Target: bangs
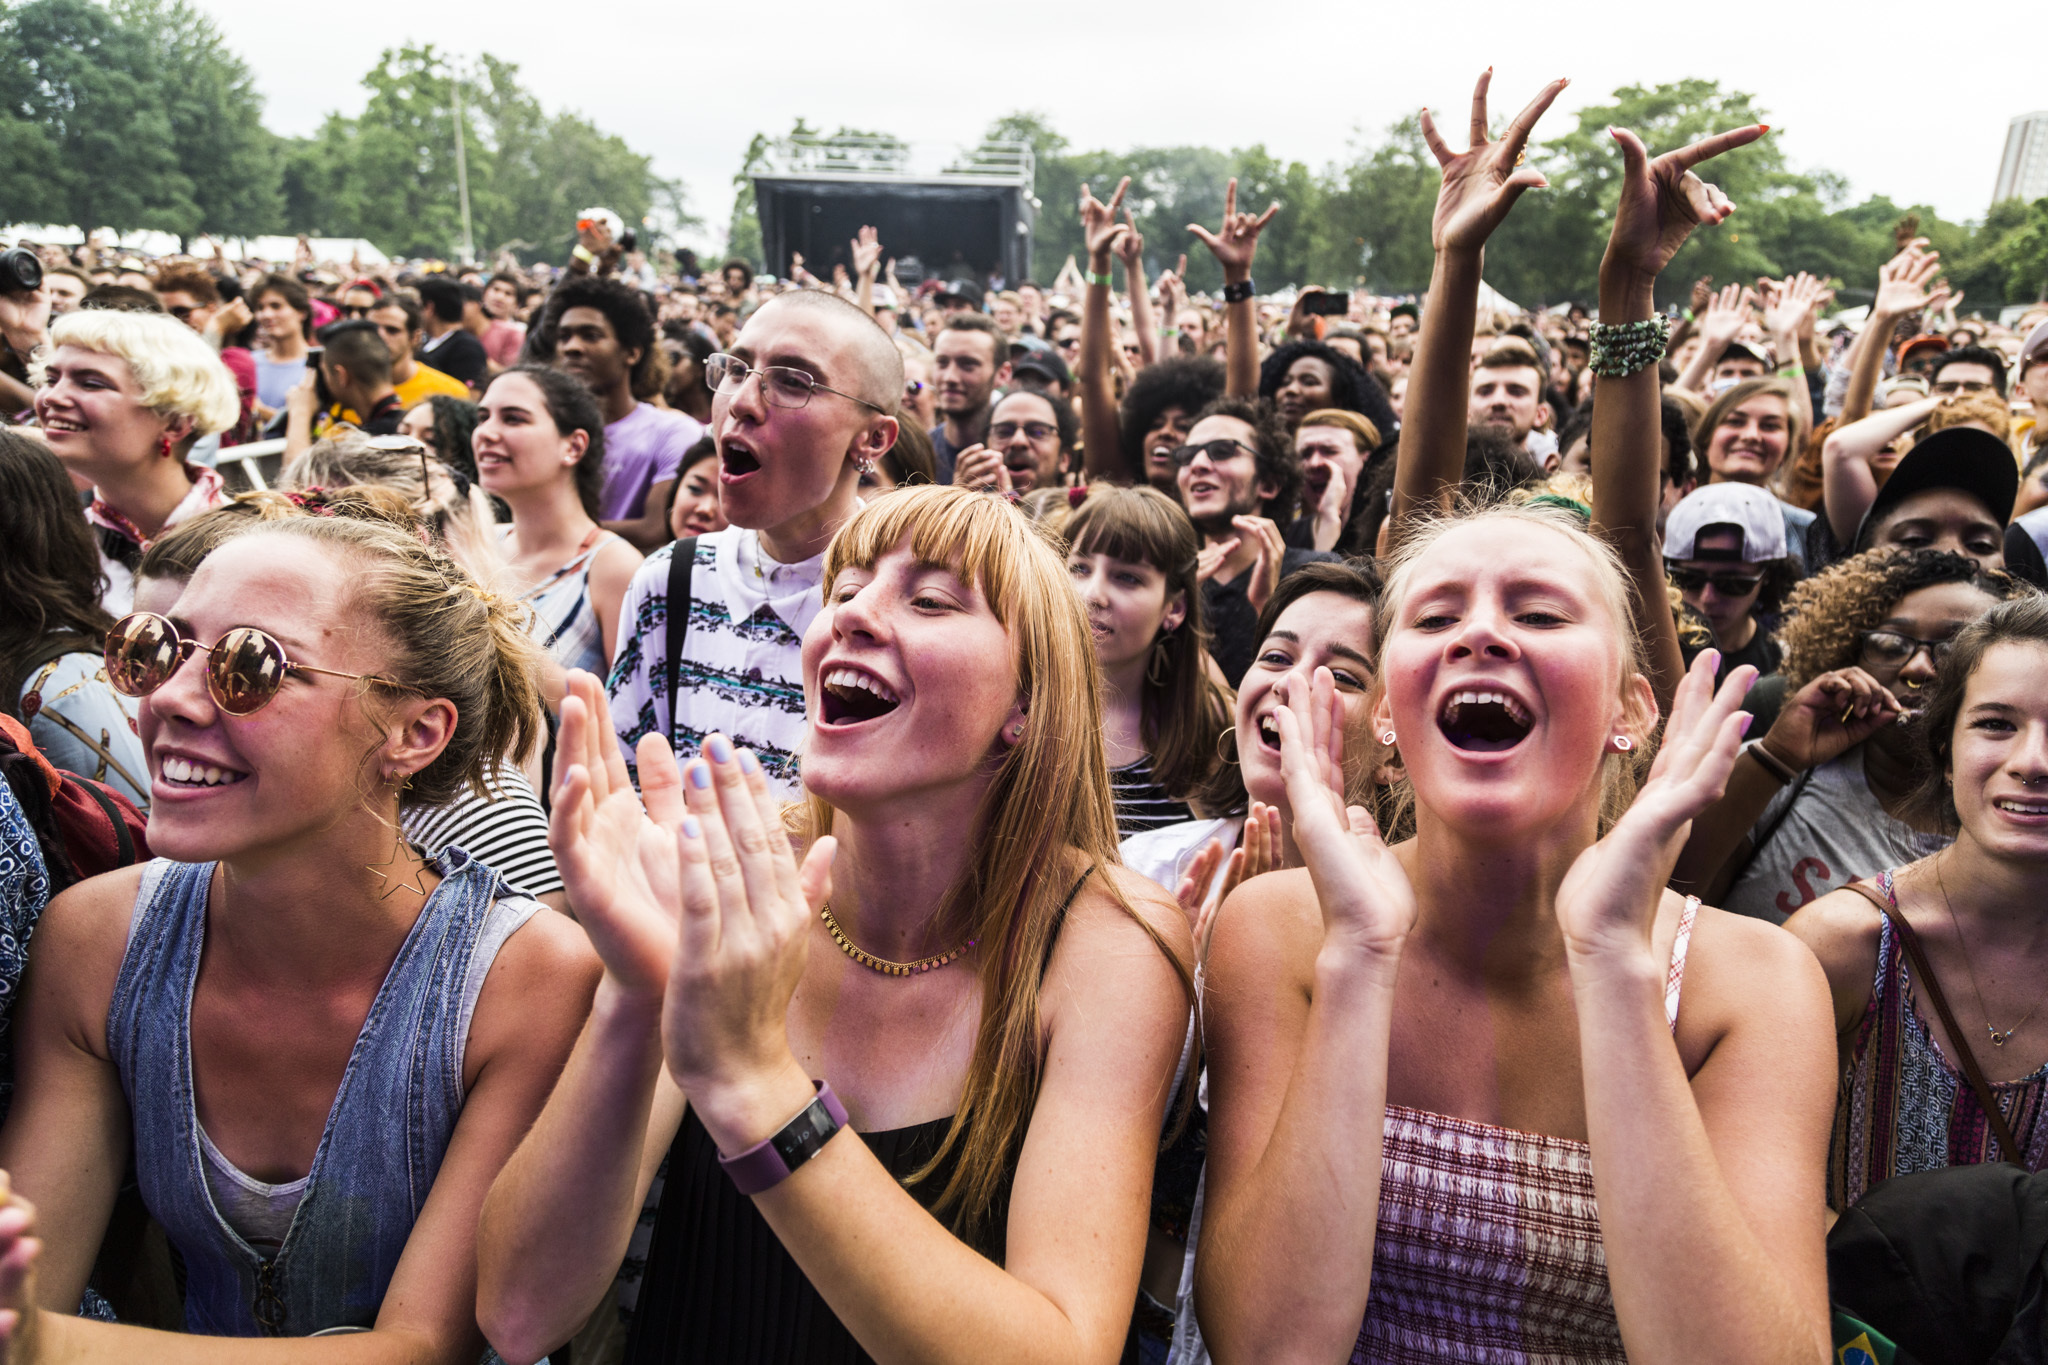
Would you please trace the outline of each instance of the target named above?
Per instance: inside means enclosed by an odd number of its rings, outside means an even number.
[[[871,570],[877,561],[909,537],[909,548],[917,563],[943,567],[979,590],[999,621],[1009,625],[1005,610],[1020,577],[1022,559],[1034,549],[1049,554],[1051,547],[1040,532],[1004,502],[985,493],[946,486],[919,486],[896,489],[868,504],[841,529],[829,546],[823,573],[826,590],[845,569]]]
[[[1071,552],[1087,555],[1100,554],[1125,562],[1149,564],[1171,579],[1193,574],[1198,544],[1191,524],[1178,506],[1153,490],[1111,487],[1094,491],[1068,520],[1063,530]]]

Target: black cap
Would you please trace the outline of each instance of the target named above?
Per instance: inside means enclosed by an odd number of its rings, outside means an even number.
[[[1916,444],[1898,463],[1880,489],[1857,531],[1856,546],[1864,549],[1869,532],[1884,515],[1910,495],[1932,489],[1956,489],[1976,498],[2002,527],[2010,522],[2019,486],[2018,466],[2008,445],[1988,432],[1975,427],[1959,426],[1940,430]]]
[[[978,309],[982,306],[985,296],[983,288],[970,280],[947,282],[938,293],[941,300],[956,299],[966,302]]]
[[[1065,388],[1073,383],[1072,371],[1057,351],[1035,336],[1026,335],[1010,342],[1011,368],[1013,376],[1033,370]]]

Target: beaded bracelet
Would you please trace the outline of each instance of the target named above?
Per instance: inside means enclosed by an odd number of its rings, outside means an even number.
[[[1608,325],[1595,323],[1590,328],[1590,368],[1596,376],[1613,378],[1626,377],[1660,361],[1668,349],[1670,328],[1668,319],[1659,313],[1632,323]]]

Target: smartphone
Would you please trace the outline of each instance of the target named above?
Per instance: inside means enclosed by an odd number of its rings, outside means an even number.
[[[1344,316],[1348,314],[1350,303],[1350,293],[1321,292],[1309,296],[1304,304],[1304,313],[1311,316]]]

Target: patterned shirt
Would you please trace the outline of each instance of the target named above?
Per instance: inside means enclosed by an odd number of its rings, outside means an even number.
[[[669,608],[667,588],[673,544],[652,553],[633,577],[624,598],[621,619],[625,626],[608,683],[611,713],[637,786],[634,749],[643,734],[664,733],[679,755],[694,754],[711,732],[721,732],[758,754],[773,789],[788,800],[799,796],[798,758],[807,722],[802,680],[801,637],[821,609],[822,554],[797,564],[782,564],[765,555],[755,531],[734,527],[699,538],[692,567],[688,627],[678,671],[679,704],[672,709],[665,693]]]

